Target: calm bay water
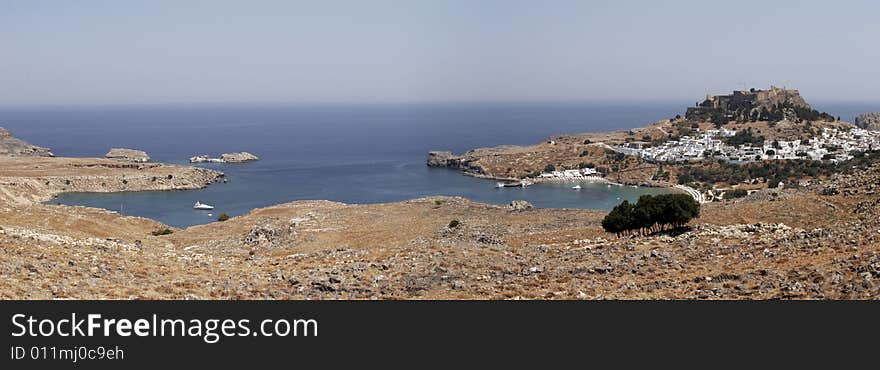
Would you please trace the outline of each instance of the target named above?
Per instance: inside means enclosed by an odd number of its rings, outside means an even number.
[[[238,215],[258,207],[304,199],[323,199],[352,203],[374,203],[398,201],[432,195],[461,196],[481,202],[504,204],[516,199],[524,199],[539,207],[609,209],[624,199],[634,200],[641,194],[663,192],[667,190],[587,184],[578,192],[563,184],[541,184],[525,189],[494,189],[495,182],[468,177],[451,170],[425,167],[428,150],[451,150],[458,153],[472,148],[505,144],[531,144],[554,134],[612,130],[637,127],[683,112],[688,103],[563,103],[537,104],[333,105],[285,107],[220,107],[54,108],[0,109],[0,124],[28,142],[51,148],[57,156],[102,156],[112,147],[143,149],[157,162],[185,164],[190,156],[201,154],[219,155],[224,152],[248,151],[261,157],[261,161],[245,164],[203,165],[226,172],[230,183],[213,185],[204,190],[99,194],[63,194],[52,203],[93,206],[156,219],[177,228],[214,221],[219,213]],[[836,105],[817,107],[850,120],[859,112],[880,109],[877,105]],[[211,213],[191,209],[196,200],[217,206]]]

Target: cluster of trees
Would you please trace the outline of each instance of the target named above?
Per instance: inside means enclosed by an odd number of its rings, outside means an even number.
[[[605,231],[615,233],[618,237],[634,233],[645,234],[667,230],[671,228],[679,228],[687,224],[690,220],[699,216],[700,205],[688,194],[663,194],[658,196],[645,195],[641,196],[636,203],[632,204],[625,200],[611,211],[602,221],[602,226]]]

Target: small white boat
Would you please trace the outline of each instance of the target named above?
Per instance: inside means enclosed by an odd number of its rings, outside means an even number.
[[[203,204],[197,201],[194,206],[193,208],[199,210],[212,210],[215,208],[212,206],[207,204]]]
[[[498,188],[504,188],[505,186],[506,185],[502,182],[498,182],[495,187]]]
[[[575,190],[580,190],[582,187],[580,185],[576,185],[571,188]]]

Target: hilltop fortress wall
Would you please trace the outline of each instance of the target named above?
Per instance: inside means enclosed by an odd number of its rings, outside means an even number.
[[[786,103],[792,106],[802,107],[808,109],[812,109],[801,96],[798,90],[779,88],[772,85],[769,90],[740,90],[728,95],[708,95],[704,101],[696,106],[687,109],[686,118],[690,119],[705,120],[709,119],[713,113],[718,112],[729,114],[736,112],[747,115],[753,112],[764,109],[771,110],[775,107]]]

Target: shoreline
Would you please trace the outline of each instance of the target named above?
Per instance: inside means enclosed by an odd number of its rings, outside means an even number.
[[[49,202],[64,193],[105,193],[183,190],[198,190],[221,181],[225,176],[224,172],[198,167],[158,163],[147,163],[133,164],[98,158],[60,157],[0,157],[0,204],[7,206],[27,206]]]

